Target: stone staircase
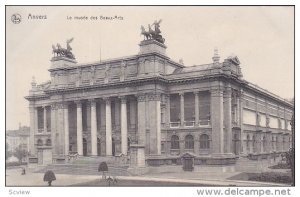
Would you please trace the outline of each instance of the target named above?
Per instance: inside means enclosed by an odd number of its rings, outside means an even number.
[[[108,172],[106,172],[106,175],[113,176],[131,176],[131,174],[127,171],[128,165],[124,163],[117,161],[121,158],[109,157],[80,157],[68,163],[62,164],[52,164],[36,170],[35,173],[43,173],[49,170],[51,170],[56,174],[65,174],[86,175],[97,175],[101,176],[103,172],[98,172],[98,167],[101,162],[106,162],[108,166]]]

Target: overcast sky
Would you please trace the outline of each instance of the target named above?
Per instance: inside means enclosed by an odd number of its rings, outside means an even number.
[[[218,47],[222,62],[228,56],[233,54],[237,55],[241,63],[241,68],[245,79],[284,98],[294,98],[294,14],[293,7],[260,7],[206,7],[196,6],[194,7],[7,7],[6,24],[6,112],[7,129],[17,129],[19,122],[23,125],[29,125],[29,116],[28,101],[24,99],[30,88],[31,79],[34,75],[38,84],[50,80],[49,68],[52,55],[52,44],[60,43],[65,48],[67,38],[75,37],[71,45],[75,56],[79,63],[98,61],[100,57],[100,43],[102,48],[101,53],[102,59],[121,57],[138,53],[138,45],[142,38],[140,34],[140,25],[146,26],[155,20],[162,19],[161,28],[162,34],[166,41],[167,49],[167,55],[176,61],[182,58],[186,66],[212,63],[213,48]],[[11,20],[11,15],[17,13],[23,18],[20,24],[14,24]],[[100,20],[98,16],[120,16],[124,20]],[[67,20],[67,16],[87,16],[89,20]],[[47,19],[32,20],[28,18],[29,14],[34,15],[46,15]],[[91,20],[90,16],[97,16],[99,20]]]

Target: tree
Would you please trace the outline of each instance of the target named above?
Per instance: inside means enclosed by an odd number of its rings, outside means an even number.
[[[46,171],[48,172],[45,172],[43,180],[46,182],[48,182],[48,186],[51,186],[52,181],[56,180],[56,178],[54,172],[50,170]]]
[[[9,145],[6,141],[6,145],[5,148],[6,152],[5,156],[6,160],[10,157],[12,156],[12,152],[10,151],[9,150]]]
[[[294,187],[295,183],[295,118],[293,113],[292,118],[290,124],[291,124],[292,138],[292,148],[290,148],[289,153],[288,151],[286,155],[287,163],[288,163],[291,170],[293,183],[292,184]]]
[[[21,145],[20,145],[15,149],[14,154],[14,156],[18,158],[20,164],[21,162],[22,164],[22,159],[27,157],[28,155],[28,151],[21,148]]]
[[[106,178],[105,173],[106,172],[108,171],[108,167],[106,162],[101,162],[98,168],[98,172],[103,172],[102,178],[105,179]]]

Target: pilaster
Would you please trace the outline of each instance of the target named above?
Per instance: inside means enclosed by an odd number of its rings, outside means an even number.
[[[212,153],[217,154],[223,154],[224,152],[224,128],[223,123],[224,119],[223,115],[223,88],[221,87],[217,87],[213,89],[211,89],[211,110],[212,136]]]
[[[79,101],[74,102],[76,103],[77,109],[77,152],[79,155],[83,155],[83,133],[82,116],[82,103],[83,102]]]

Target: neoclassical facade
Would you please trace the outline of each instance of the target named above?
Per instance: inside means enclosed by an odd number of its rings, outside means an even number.
[[[194,154],[196,158],[225,159],[231,159],[239,156],[251,154],[265,155],[275,152],[288,151],[292,140],[290,122],[294,108],[293,104],[243,79],[239,59],[235,57],[228,57],[222,63],[216,49],[210,63],[203,65],[185,66],[182,62],[178,63],[170,59],[166,54],[166,45],[153,39],[141,41],[139,54],[132,56],[119,58],[86,64],[79,64],[72,58],[64,56],[52,57],[50,71],[51,80],[41,84],[32,83],[32,88],[26,98],[29,102],[30,118],[30,146],[31,154],[39,157],[41,150],[47,150],[46,155],[51,155],[55,158],[62,158],[70,154],[77,153],[81,156],[105,156],[126,155],[130,154],[131,148],[137,145],[143,148],[145,162],[151,164],[158,159],[178,158],[186,152]]]

